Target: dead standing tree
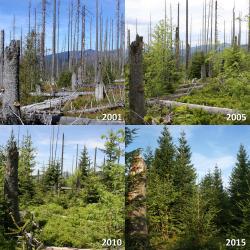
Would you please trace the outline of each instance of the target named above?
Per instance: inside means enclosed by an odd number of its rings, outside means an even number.
[[[10,46],[5,48],[4,59],[4,74],[3,81],[4,91],[2,105],[3,111],[3,115],[4,123],[9,124],[20,124],[20,103],[19,80],[19,71],[20,49],[20,41],[16,41],[12,40]]]
[[[17,146],[13,136],[12,134],[7,149],[7,158],[5,174],[4,187],[4,192],[5,198],[9,206],[10,213],[12,214],[14,219],[17,224],[20,222],[19,206],[18,195],[18,160],[19,156]]]
[[[133,246],[133,249],[148,249],[149,245],[148,238],[148,232],[146,210],[146,165],[144,161],[140,156],[136,156],[133,160],[130,172],[128,178],[128,183],[127,206],[127,210],[126,229],[127,241],[127,247]]]
[[[136,39],[130,46],[129,52],[130,64],[129,88],[130,89],[129,94],[130,117],[130,123],[133,124],[144,124],[145,108],[144,94],[143,73],[143,37],[141,37],[137,35]]]
[[[4,38],[5,34],[3,29],[1,32],[0,39],[0,89],[4,88],[3,87],[3,80],[4,64],[4,46],[5,36]]]

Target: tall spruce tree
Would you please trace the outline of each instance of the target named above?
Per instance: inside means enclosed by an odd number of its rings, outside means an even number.
[[[164,126],[163,130],[159,139],[158,138],[158,143],[159,145],[155,152],[155,157],[154,161],[153,166],[157,174],[163,178],[168,176],[168,177],[172,179],[173,178],[174,170],[175,150],[174,144],[173,143],[172,138],[166,126]]]
[[[25,201],[28,201],[32,199],[35,193],[34,179],[33,178],[32,174],[34,170],[35,164],[35,153],[36,155],[35,149],[33,146],[31,135],[27,134],[23,138],[19,152],[19,188],[21,196]]]
[[[246,200],[247,201],[250,197],[250,164],[248,156],[246,150],[242,144],[237,155],[237,161],[230,178],[230,184],[229,188],[230,196],[231,209],[233,217],[232,219],[232,223],[235,227],[239,227],[241,224],[243,220],[243,214],[240,205],[244,205]]]
[[[81,179],[83,182],[84,180],[88,175],[89,171],[89,160],[90,160],[88,155],[88,151],[86,146],[85,145],[81,153],[79,162],[78,166],[80,171]]]

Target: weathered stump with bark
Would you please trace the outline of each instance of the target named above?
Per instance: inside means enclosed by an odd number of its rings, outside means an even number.
[[[95,97],[97,101],[103,100],[105,95],[104,94],[104,84],[102,80],[101,61],[100,63],[99,61],[96,73],[97,75],[96,74],[95,90]]]
[[[4,57],[4,74],[3,81],[4,89],[3,100],[2,104],[3,112],[4,123],[9,124],[20,124],[20,103],[19,80],[19,70],[20,48],[20,41],[12,40],[10,46],[5,48]]]
[[[131,249],[135,249],[139,250],[144,249],[148,249],[148,229],[147,225],[146,204],[146,165],[144,161],[140,156],[136,156],[133,160],[130,172],[128,178],[128,183],[127,206],[126,231],[126,248]]]
[[[71,81],[72,91],[76,91],[77,89],[77,76],[75,72],[72,73]]]
[[[3,89],[3,80],[4,64],[4,39],[5,41],[4,34],[4,30],[2,30],[0,36],[0,91],[4,90]]]
[[[129,50],[130,58],[130,65],[129,88],[129,99],[130,115],[129,119],[131,124],[143,124],[144,122],[144,117],[146,113],[145,110],[144,89],[143,78],[143,37],[141,37],[137,35],[136,39],[130,46],[130,52]]]
[[[7,149],[7,159],[5,173],[4,188],[4,192],[5,198],[9,207],[9,209],[14,218],[16,223],[20,222],[19,206],[18,195],[18,160],[19,156],[17,146],[15,141],[13,137],[12,137],[9,142]]]

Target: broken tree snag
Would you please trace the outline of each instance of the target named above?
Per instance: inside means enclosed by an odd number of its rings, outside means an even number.
[[[76,91],[77,89],[77,76],[75,72],[72,73],[71,81],[72,91]]]
[[[5,41],[4,34],[4,30],[1,30],[0,39],[0,91],[3,92],[3,80],[4,64],[4,39]]]
[[[141,37],[137,35],[136,37],[136,41],[132,42],[129,53],[130,55],[130,65],[129,88],[129,97],[130,117],[130,123],[133,124],[144,124],[145,108],[144,94],[143,73],[143,37]]]
[[[139,249],[137,250],[144,249],[148,249],[148,232],[146,210],[146,165],[144,161],[140,156],[136,156],[133,160],[128,178],[128,183],[127,206],[126,231],[127,238],[126,241],[126,248]]]
[[[102,80],[102,75],[101,66],[102,68],[101,62],[99,62],[97,68],[96,72],[97,76],[96,74],[95,92],[95,97],[97,101],[103,100],[104,98],[104,84]]]
[[[16,142],[13,136],[14,135],[12,135],[8,143],[7,152],[7,159],[5,173],[4,188],[4,192],[5,198],[9,207],[9,209],[14,218],[16,223],[20,222],[19,206],[18,195],[18,160],[19,156],[17,147]]]
[[[4,75],[3,80],[4,90],[2,106],[3,112],[4,124],[20,124],[20,104],[19,81],[19,71],[20,49],[20,41],[12,40],[10,46],[5,48],[4,57]]]

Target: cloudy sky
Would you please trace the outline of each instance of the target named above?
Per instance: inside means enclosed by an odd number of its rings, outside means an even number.
[[[123,126],[59,126],[54,127],[55,138],[59,127],[57,156],[60,160],[61,153],[62,137],[63,132],[65,136],[64,165],[65,171],[72,172],[72,162],[76,160],[76,155],[77,143],[79,146],[79,155],[82,150],[85,144],[87,146],[90,158],[93,163],[95,147],[98,147],[99,149],[103,149],[105,140],[101,140],[101,136],[108,133],[108,131],[112,129],[115,131],[119,130],[119,128],[123,128]],[[48,164],[49,155],[50,151],[50,139],[52,131],[52,126],[0,126],[0,145],[5,145],[9,138],[12,128],[17,139],[19,134],[20,141],[27,132],[31,134],[33,143],[36,150],[36,169],[42,169],[43,166]],[[98,150],[97,157],[97,165],[101,165],[103,163],[104,155],[100,150]],[[125,161],[122,157],[121,162]]]
[[[160,20],[164,18],[164,12],[165,0],[126,0],[125,11],[126,9],[126,21],[127,29],[131,29],[131,40],[134,39],[136,31],[136,18],[138,21],[138,33],[144,37],[144,41],[148,41],[148,29],[150,17],[150,14],[152,18],[152,22],[153,26]],[[219,40],[223,42],[224,32],[224,19],[226,23],[226,30],[227,42],[230,42],[231,24],[233,7],[235,1],[235,7],[236,17],[238,17],[240,12],[242,13],[242,17],[244,17],[248,14],[248,0],[218,0],[218,20]],[[202,25],[203,5],[203,0],[189,0],[190,23],[192,17],[192,40],[194,45],[198,40],[198,39]],[[186,0],[167,0],[167,14],[170,18],[170,3],[172,6],[173,19],[173,23],[176,27],[177,19],[177,7],[178,1],[180,4],[180,31],[181,39],[184,39],[185,35],[185,12]],[[242,39],[242,43],[246,44],[246,36],[247,24],[246,20],[241,24],[243,25],[242,29],[243,35]],[[238,21],[236,27],[236,32],[238,32]],[[208,4],[209,0],[207,0]]]
[[[10,33],[13,29],[13,17],[15,14],[16,22],[16,37],[20,37],[21,31],[21,26],[23,29],[23,31],[26,35],[28,31],[28,10],[29,0],[0,0],[0,29],[5,29],[7,42],[9,42],[10,37]],[[86,45],[89,49],[90,27],[90,21],[92,17],[92,48],[94,48],[95,38],[95,16],[96,0],[81,0],[81,3],[86,5]],[[65,49],[65,38],[67,37],[68,25],[68,18],[69,2],[73,1],[74,5],[74,9],[76,10],[76,6],[77,0],[64,0],[60,0],[60,32],[61,40],[60,47]],[[115,6],[116,0],[99,0],[103,16],[104,24],[106,19],[106,18],[110,18],[115,20],[116,11]],[[52,38],[52,24],[53,0],[47,0],[48,3],[47,8],[47,32],[46,34],[47,46],[49,49],[51,44]],[[32,27],[34,27],[34,10],[37,9],[37,22],[40,27],[41,25],[41,0],[31,0],[31,9],[32,13],[31,20]],[[124,13],[124,0],[120,0],[121,6],[121,13],[125,14]]]
[[[250,155],[250,147],[249,143],[250,137],[250,127],[246,126],[168,126],[169,130],[175,143],[177,143],[181,132],[185,132],[192,151],[192,162],[197,171],[198,177],[200,179],[217,165],[222,171],[223,180],[225,185],[228,186],[229,177],[231,173],[232,169],[235,165],[237,153],[241,143],[245,146]],[[157,140],[161,133],[163,126],[142,126],[138,127],[134,126],[128,126],[131,128],[139,128],[138,135],[132,144],[126,149],[129,150],[139,148],[146,149],[149,145],[154,150],[158,145]]]

